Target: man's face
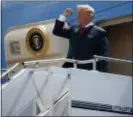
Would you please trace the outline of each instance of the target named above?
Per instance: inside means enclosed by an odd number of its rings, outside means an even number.
[[[85,25],[91,22],[92,18],[92,15],[90,11],[86,9],[79,9],[78,12],[78,20],[80,24],[81,25]]]

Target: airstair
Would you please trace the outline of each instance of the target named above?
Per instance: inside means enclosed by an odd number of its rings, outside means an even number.
[[[100,72],[96,70],[96,62],[100,60],[105,60],[115,62],[124,62],[128,64],[132,64],[132,61],[118,59],[106,57],[99,56],[95,55],[94,59],[82,61],[63,58],[57,59],[41,60],[33,61],[29,61],[21,63],[17,63],[12,67],[2,74],[1,80],[5,80],[9,81],[3,84],[2,85],[2,116],[133,116],[132,99],[132,77],[130,76],[108,73]],[[52,64],[59,62],[70,62],[74,64],[74,68],[61,68]],[[93,70],[83,70],[77,68],[77,64],[85,64],[88,63],[93,63]],[[40,68],[39,65],[42,64],[46,64],[49,63],[53,65]],[[23,68],[16,72],[20,65],[23,65]]]

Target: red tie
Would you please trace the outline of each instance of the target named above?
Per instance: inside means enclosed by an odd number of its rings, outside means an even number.
[[[80,35],[85,31],[85,27],[81,27],[80,30]]]

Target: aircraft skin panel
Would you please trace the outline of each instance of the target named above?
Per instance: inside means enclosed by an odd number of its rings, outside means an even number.
[[[68,49],[68,44],[69,46],[68,39],[63,38],[53,35],[53,29],[55,20],[43,22],[37,22],[33,24],[29,24],[24,26],[16,27],[13,28],[8,30],[5,37],[5,52],[6,58],[8,65],[9,66],[16,63],[17,62],[21,62],[29,60],[33,60],[42,59],[66,57]],[[27,43],[29,43],[30,36],[28,39],[29,30],[30,31],[32,30],[36,28],[36,30],[41,30],[42,32],[45,36],[43,39],[44,39],[44,45],[42,48],[42,52],[40,52],[45,54],[35,55],[35,51],[28,51],[32,49],[31,48]],[[20,53],[15,54],[11,51],[13,50],[12,44],[14,43],[18,43]]]
[[[9,27],[6,32],[5,35],[9,32],[22,29],[25,28],[33,27],[39,25],[46,25],[51,23],[55,21],[57,19],[47,19],[49,20],[35,22],[31,23],[29,23],[22,25],[17,26]]]

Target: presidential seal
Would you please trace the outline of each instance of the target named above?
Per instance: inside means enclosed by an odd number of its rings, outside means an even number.
[[[48,39],[47,34],[46,35],[43,31],[43,29],[39,28],[32,28],[27,34],[26,40],[26,44],[28,49],[31,54],[37,56],[44,55],[46,52],[48,48],[49,44],[49,43]]]

